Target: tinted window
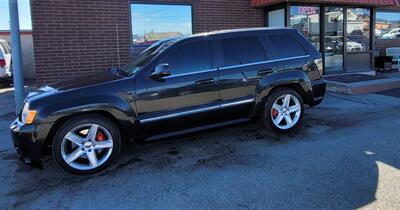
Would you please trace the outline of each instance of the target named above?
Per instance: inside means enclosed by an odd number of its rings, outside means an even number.
[[[271,42],[275,49],[278,58],[285,58],[299,56],[306,55],[306,52],[302,45],[295,39],[289,35],[285,35],[281,34],[277,35],[273,34],[275,35],[270,35],[268,36]]]
[[[211,59],[211,46],[210,42],[206,41],[199,41],[201,42],[196,42],[184,45],[175,50],[174,52],[168,55],[163,59],[162,58],[162,63],[168,63],[170,67],[171,73],[173,75],[182,74],[211,69],[212,64]]]
[[[221,40],[222,47],[223,53],[223,60],[222,65],[223,67],[235,65],[245,64],[257,62],[261,61],[265,61],[265,51],[261,42],[257,36],[251,36],[253,37],[248,37],[232,38]]]

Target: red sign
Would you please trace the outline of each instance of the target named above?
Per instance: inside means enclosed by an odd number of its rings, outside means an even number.
[[[299,7],[299,12],[300,14],[304,14],[309,15],[318,14],[317,7]]]

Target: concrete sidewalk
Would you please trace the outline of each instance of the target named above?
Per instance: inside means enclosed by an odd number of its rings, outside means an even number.
[[[340,81],[340,77],[345,78],[359,75],[364,77],[364,74],[351,74],[326,76],[328,82],[327,86],[327,90],[331,92],[348,95],[356,95],[384,91],[393,89],[400,88],[400,72],[396,71],[386,73],[379,73],[375,76],[365,76],[370,78],[363,81],[346,82]],[[339,81],[335,79],[339,77]]]

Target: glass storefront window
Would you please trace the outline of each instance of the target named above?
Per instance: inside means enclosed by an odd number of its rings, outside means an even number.
[[[320,24],[319,22],[320,8],[315,6],[291,6],[290,9],[290,27],[298,29],[303,35],[309,39],[311,43],[315,46],[315,48],[319,50],[320,48],[320,36],[319,38],[320,32]]]
[[[192,34],[192,7],[189,5],[178,5],[156,4],[147,4],[135,3],[131,4],[132,32],[132,39],[133,43],[132,54],[137,54],[159,40],[172,37]]]
[[[376,39],[400,39],[400,12],[393,12],[377,11],[376,14],[375,35]]]
[[[283,9],[279,9],[277,10],[269,11],[268,14],[268,26],[271,27],[285,27],[285,10]]]
[[[339,7],[326,7],[324,13],[324,24],[325,32],[324,36],[325,42],[325,73],[328,74],[335,72],[343,71],[343,58],[344,48],[343,50],[344,42],[344,35],[343,31],[344,27],[343,12],[344,9]]]
[[[346,48],[347,52],[364,52],[370,50],[370,26],[371,22],[370,13],[371,15],[370,9],[362,8],[348,8],[347,11],[347,16],[346,33],[347,31]]]

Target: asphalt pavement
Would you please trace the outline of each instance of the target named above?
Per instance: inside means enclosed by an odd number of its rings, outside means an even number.
[[[14,117],[12,101],[12,90],[0,90],[0,209],[175,209],[353,209],[357,208],[370,209],[400,209],[400,99],[394,94],[372,94],[357,96],[345,96],[329,93],[321,105],[306,110],[302,128],[289,135],[278,135],[263,128],[256,122],[237,125],[184,136],[171,138],[142,145],[128,145],[123,151],[118,161],[105,171],[90,176],[77,176],[66,173],[56,166],[52,158],[44,163],[44,170],[32,169],[18,162],[11,146],[8,127]]]

